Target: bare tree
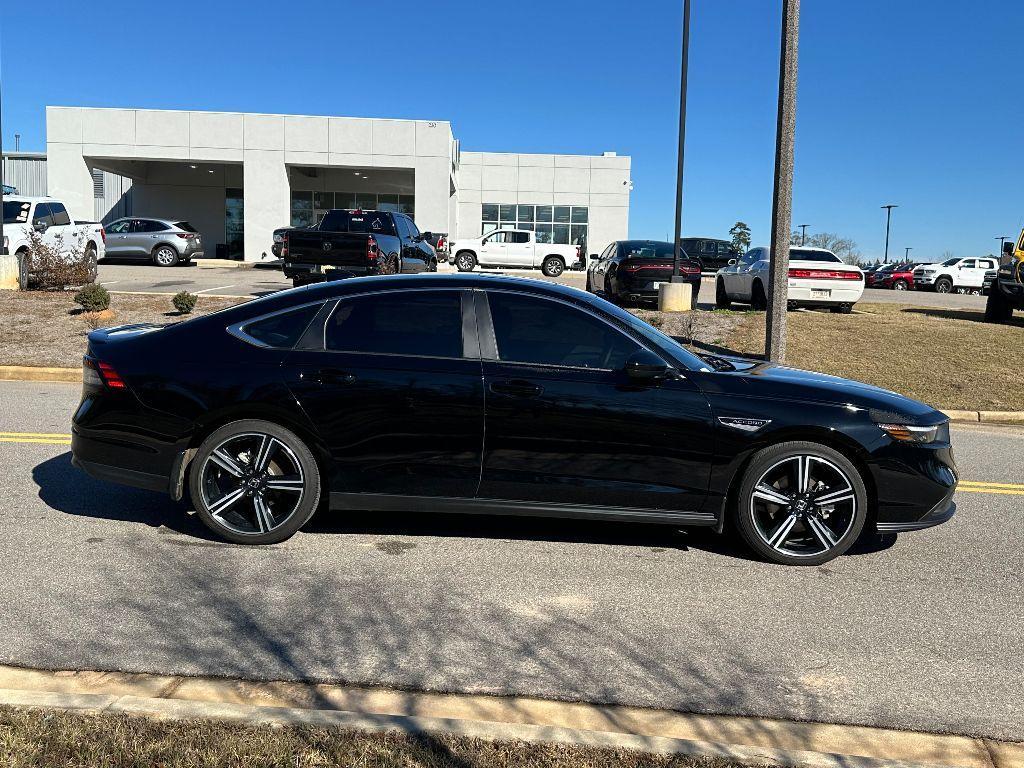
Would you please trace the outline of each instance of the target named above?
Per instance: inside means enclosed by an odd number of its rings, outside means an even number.
[[[829,250],[845,262],[851,264],[859,263],[861,254],[855,241],[830,232],[822,232],[806,236],[805,246],[823,248]],[[799,246],[801,242],[801,231],[792,231],[790,240],[791,246]]]

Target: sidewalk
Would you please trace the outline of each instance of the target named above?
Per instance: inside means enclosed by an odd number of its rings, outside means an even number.
[[[1005,768],[1024,765],[1024,746],[966,737],[896,731],[874,728],[725,716],[690,715],[668,711],[557,702],[539,699],[427,693],[294,683],[259,683],[246,681],[100,672],[55,672],[0,666],[0,704],[107,713],[116,712],[176,719],[209,719],[346,728],[370,731],[435,732],[495,740],[515,740],[635,749],[649,752],[716,756],[747,763],[851,768],[900,765]]]

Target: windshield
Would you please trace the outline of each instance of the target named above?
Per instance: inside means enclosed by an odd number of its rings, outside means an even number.
[[[943,262],[941,266],[954,266],[959,262],[960,258],[953,258]]]
[[[31,207],[31,203],[27,201],[15,200],[7,200],[3,202],[3,224],[27,223]]]

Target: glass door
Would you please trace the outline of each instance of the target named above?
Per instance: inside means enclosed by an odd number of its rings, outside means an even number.
[[[228,259],[239,260],[244,259],[244,209],[243,190],[239,188],[227,188],[225,202],[225,239],[227,250]]]

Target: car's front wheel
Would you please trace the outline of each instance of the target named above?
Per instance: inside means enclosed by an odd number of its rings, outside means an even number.
[[[260,420],[241,420],[226,425],[212,432],[201,444],[190,467],[190,490],[193,503],[202,521],[220,537],[236,543],[251,544],[277,543],[288,539],[306,523],[318,506],[321,493],[320,471],[314,456],[304,442],[291,431],[274,423]]]
[[[909,288],[909,284],[907,280],[902,279],[898,279],[893,282],[892,286],[894,290],[901,291],[907,291]]]
[[[811,442],[794,441],[767,447],[754,455],[742,480],[735,509],[737,527],[745,540],[758,554],[775,563],[798,565],[817,565],[835,558],[850,548],[863,530],[867,512],[867,494],[863,478],[854,464],[842,454],[827,446]]]
[[[731,309],[731,301],[725,287],[723,280],[720,279],[716,281],[716,309]]]
[[[937,293],[944,294],[951,293],[954,287],[952,281],[948,278],[942,277],[935,281],[934,288]]]

